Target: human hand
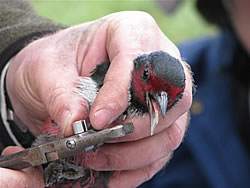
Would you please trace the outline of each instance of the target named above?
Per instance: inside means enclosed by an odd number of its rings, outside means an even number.
[[[86,102],[73,91],[78,76],[89,76],[96,65],[109,59],[111,64],[103,85],[89,113],[90,120],[95,129],[101,129],[106,125],[114,121],[128,106],[128,98],[127,93],[131,77],[131,71],[133,67],[133,60],[142,53],[160,50],[165,51],[177,58],[181,59],[178,49],[161,31],[152,17],[145,13],[139,12],[120,12],[105,17],[96,21],[83,24],[66,29],[52,35],[42,38],[31,43],[16,55],[10,65],[7,75],[7,89],[15,112],[35,135],[39,134],[43,123],[49,116],[61,126],[65,136],[72,135],[71,122],[81,119],[85,119],[88,115]],[[184,66],[186,77],[186,87],[181,100],[167,113],[167,117],[159,122],[154,136],[150,136],[148,116],[130,119],[127,121],[133,121],[135,126],[135,132],[127,137],[116,141],[121,142],[127,141],[127,143],[111,144],[104,145],[93,160],[88,162],[89,166],[101,170],[114,170],[121,171],[120,176],[111,178],[110,187],[134,187],[145,181],[158,171],[169,159],[172,152],[181,142],[188,121],[187,112],[192,102],[192,86],[191,75],[186,66]],[[106,108],[106,112],[99,112]]]

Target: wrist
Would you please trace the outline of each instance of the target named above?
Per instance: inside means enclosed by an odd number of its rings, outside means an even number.
[[[10,65],[11,59],[5,66],[2,71],[1,75],[0,84],[1,91],[0,95],[1,113],[2,124],[1,129],[1,134],[0,132],[1,137],[5,137],[2,140],[2,144],[6,146],[9,145],[13,145],[13,144],[18,146],[29,147],[31,143],[34,139],[34,137],[29,131],[26,127],[16,115],[14,111],[10,100],[8,94],[6,86],[6,75],[8,71],[9,63]]]

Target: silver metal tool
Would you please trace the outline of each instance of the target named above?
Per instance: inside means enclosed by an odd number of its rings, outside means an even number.
[[[79,127],[76,126],[77,131],[74,131],[78,134],[69,137],[60,139],[50,142],[34,147],[29,148],[19,152],[13,154],[0,156],[0,167],[12,169],[21,169],[26,168],[32,166],[36,166],[50,162],[59,159],[67,157],[72,156],[79,153],[84,151],[89,148],[93,148],[93,146],[101,144],[113,139],[119,138],[133,132],[134,128],[133,123],[126,123],[122,125],[118,125],[112,128],[105,129],[100,131],[96,131],[92,130],[85,132],[78,131]]]

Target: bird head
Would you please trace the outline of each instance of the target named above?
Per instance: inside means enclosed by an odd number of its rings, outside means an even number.
[[[134,61],[134,69],[132,73],[132,82],[131,86],[132,92],[131,96],[141,107],[144,111],[149,113],[151,126],[151,135],[153,135],[154,131],[159,120],[160,115],[165,118],[167,111],[176,104],[176,103],[182,96],[185,86],[185,75],[183,67],[179,60],[173,57],[167,53],[162,51],[157,51],[149,54],[144,54],[138,57]]]

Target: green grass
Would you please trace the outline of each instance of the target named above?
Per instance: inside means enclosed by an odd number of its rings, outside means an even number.
[[[194,0],[187,0],[182,3],[177,12],[171,15],[167,15],[158,8],[154,0],[86,0],[29,0],[34,6],[40,15],[47,17],[61,23],[68,25],[74,25],[99,18],[108,14],[120,11],[133,10],[138,10],[147,12],[151,14],[155,19],[165,34],[172,40],[176,43],[178,43],[188,39],[205,35],[210,35],[214,33],[215,29],[204,22],[196,11],[195,8]]]

